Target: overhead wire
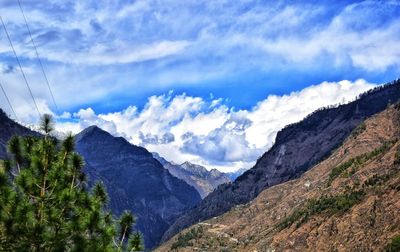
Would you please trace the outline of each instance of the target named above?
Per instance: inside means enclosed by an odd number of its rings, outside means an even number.
[[[29,84],[26,77],[19,59],[17,55],[11,39],[5,24],[1,16],[0,15],[0,20],[1,22],[7,37],[13,52],[16,60],[18,64],[22,75],[25,83],[29,91],[29,92],[34,104],[39,116],[40,119],[41,115],[41,114],[35,99]]]
[[[18,118],[16,113],[11,103],[5,90],[1,82],[0,83],[0,87],[8,103],[9,107],[10,107],[12,112],[13,112],[15,118],[18,122]]]
[[[31,30],[29,27],[28,22],[22,7],[20,0],[18,0],[19,7],[25,22],[26,27],[29,34],[31,43],[34,48],[36,55],[36,57],[38,61],[40,66],[46,83],[53,102],[56,110],[57,114],[59,114],[59,112],[57,104],[51,88],[51,86],[46,73],[45,72],[43,65],[38,52],[37,47],[35,43],[32,35]]]

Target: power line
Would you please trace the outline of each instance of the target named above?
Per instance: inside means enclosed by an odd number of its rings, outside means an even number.
[[[18,121],[18,118],[14,109],[13,108],[13,107],[6,93],[4,88],[3,87],[2,83],[0,81],[0,87],[4,95],[5,96],[9,106],[10,106],[11,109],[14,115],[16,120]]]
[[[34,103],[34,104],[39,116],[40,119],[41,115],[35,99],[24,72],[21,65],[20,61],[16,53],[15,49],[13,45],[10,37],[5,24],[1,16],[0,17],[1,22],[6,34],[11,47],[13,51],[15,57],[18,64],[24,80],[27,87],[29,91],[31,97]]]
[[[43,65],[38,52],[37,47],[33,39],[33,37],[30,29],[25,15],[21,4],[20,0],[18,0],[19,7],[24,19],[26,27],[28,31],[30,38],[32,44],[35,50],[36,56],[39,63],[44,77],[48,88],[57,113],[59,114],[59,112],[58,107],[56,102],[51,88],[50,83],[45,72]]]

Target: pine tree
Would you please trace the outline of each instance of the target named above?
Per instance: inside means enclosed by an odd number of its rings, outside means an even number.
[[[44,135],[40,138],[28,136],[24,137],[14,137],[9,141],[8,149],[11,159],[3,161],[0,167],[0,251],[138,251],[143,250],[140,234],[131,232],[135,218],[128,212],[124,212],[119,221],[115,221],[111,213],[105,210],[109,198],[102,183],[96,183],[92,190],[89,190],[82,169],[84,165],[84,160],[74,149],[74,136],[68,135],[60,144],[51,134],[54,128],[51,116],[45,115],[42,119],[40,127]]]

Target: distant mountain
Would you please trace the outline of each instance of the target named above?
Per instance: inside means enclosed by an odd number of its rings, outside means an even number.
[[[0,109],[0,159],[3,159],[7,157],[7,144],[11,137],[15,135],[21,136],[32,135],[36,136],[40,136],[40,133],[31,130],[17,123],[8,117],[4,111]]]
[[[202,198],[206,196],[211,192],[219,185],[225,183],[231,182],[230,178],[225,174],[215,169],[208,171],[205,167],[187,162],[179,165],[168,161],[163,158],[157,153],[153,153],[154,158],[155,158],[174,176],[178,178],[183,180],[190,185],[192,185],[199,193]]]
[[[269,188],[263,191],[251,202],[233,208],[224,214],[201,222],[183,231],[172,239],[158,248],[155,252],[180,251],[196,251],[196,248],[204,248],[208,251],[370,251],[399,251],[400,223],[400,105],[391,107],[368,119],[347,138],[344,143],[327,158],[313,167],[299,178]]]
[[[106,187],[109,195],[110,201],[109,205],[114,214],[118,215],[125,210],[131,210],[137,218],[136,228],[143,234],[146,247],[150,248],[158,244],[162,235],[165,231],[181,213],[196,204],[201,200],[200,196],[196,190],[185,182],[173,176],[145,149],[131,144],[121,137],[114,137],[110,134],[95,126],[91,126],[80,133],[76,136],[76,147],[78,152],[84,157],[86,165],[84,170],[92,183],[97,180],[102,181]]]
[[[193,224],[227,212],[234,206],[247,203],[253,199],[262,191],[272,186],[297,178],[313,166],[331,154],[333,150],[340,146],[356,127],[367,118],[385,109],[390,102],[397,102],[400,98],[400,79],[390,83],[373,89],[363,94],[355,101],[348,104],[318,110],[299,122],[288,126],[278,132],[274,145],[263,155],[257,161],[254,167],[236,179],[233,183],[221,185],[187,213],[180,217],[163,236],[163,240],[166,241],[181,230]]]
[[[237,178],[243,174],[244,172],[248,170],[249,169],[242,168],[240,169],[239,169],[233,172],[225,173],[230,179],[232,181],[236,180],[236,178]]]

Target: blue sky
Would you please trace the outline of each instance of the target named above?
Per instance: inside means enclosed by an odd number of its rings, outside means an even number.
[[[87,124],[96,123],[118,135],[122,135],[132,142],[160,152],[170,159],[180,162],[186,159],[206,165],[226,168],[248,166],[272,144],[275,132],[286,124],[295,121],[320,106],[341,102],[374,85],[398,78],[400,71],[400,7],[399,1],[267,1],[239,0],[233,1],[169,0],[117,1],[20,0],[26,15],[60,110],[60,128],[78,131]],[[6,24],[35,96],[42,112],[55,112],[16,0],[1,0],[0,13]],[[10,98],[20,120],[26,123],[33,123],[38,119],[3,31],[0,32],[0,79]],[[327,97],[323,103],[316,103],[289,120],[281,120],[276,125],[267,120],[250,118],[272,94],[281,98],[305,95],[306,99],[315,99],[304,94],[312,86]],[[146,109],[151,110],[152,99],[160,101],[165,110],[176,100],[187,106],[181,117],[164,119],[168,121],[167,127],[153,118],[158,125],[148,139],[144,121],[132,123],[133,118],[145,118]],[[226,140],[233,129],[219,135],[233,119],[236,123],[249,121],[235,137],[242,138],[243,146],[237,150],[237,157],[227,157],[233,142],[241,142],[235,138],[221,150],[220,145],[205,147],[200,143]],[[220,121],[208,130],[194,132],[182,126],[184,120],[202,115],[212,117],[218,108],[225,112],[220,114]],[[262,121],[270,131],[261,136],[261,142],[252,141],[247,131]],[[330,82],[336,90],[331,93],[319,90],[319,83]],[[135,115],[117,120],[115,115],[131,109],[135,109]],[[163,139],[178,127],[183,128],[174,135],[174,141],[167,143]],[[11,112],[1,93],[0,107]],[[197,102],[197,107],[190,109],[186,102],[192,98]],[[274,112],[266,110],[258,118],[266,118]],[[349,80],[354,86],[348,88],[341,80]],[[289,112],[298,105],[283,110]],[[322,85],[329,90],[331,85]]]

